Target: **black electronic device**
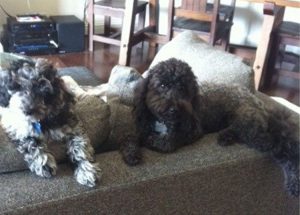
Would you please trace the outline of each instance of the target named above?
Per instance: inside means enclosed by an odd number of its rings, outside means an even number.
[[[57,40],[57,33],[55,29],[55,25],[52,20],[45,16],[35,14],[33,15],[24,15],[13,17],[8,17],[6,26],[5,33],[8,43],[8,51],[11,52],[25,54],[29,55],[50,54],[56,53],[58,49]]]
[[[54,31],[50,31],[32,32],[28,32],[23,34],[15,33],[9,33],[9,42],[10,44],[19,45],[38,44],[42,43],[46,43],[52,40],[55,41],[57,40],[57,32],[53,30]]]
[[[22,15],[24,16],[11,17],[7,17],[7,22],[8,30],[13,33],[20,33],[25,32],[25,33],[29,32],[33,32],[50,31],[55,30],[55,26],[52,20],[45,16],[37,15]]]
[[[21,54],[30,55],[38,55],[49,54],[53,54],[57,53],[57,47],[54,45],[50,43],[41,44],[41,43],[39,44],[35,44],[21,45],[17,45],[9,46],[9,52],[17,53]]]
[[[77,18],[76,16],[72,15],[63,15],[61,16],[50,16],[50,18],[55,24],[55,28],[57,32],[57,40],[59,48],[58,50],[60,54],[61,53],[76,52],[84,51],[84,22]]]

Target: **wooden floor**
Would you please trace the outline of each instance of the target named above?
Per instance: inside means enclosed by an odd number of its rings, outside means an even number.
[[[86,67],[92,71],[104,82],[108,80],[110,72],[114,65],[116,65],[118,61],[119,48],[115,46],[105,45],[99,43],[95,43],[95,51],[93,52],[86,51],[77,53],[72,53],[52,55],[46,55],[42,56],[49,59],[58,67],[82,66]],[[278,96],[284,98],[297,105],[300,106],[299,97],[299,81],[295,81],[284,78],[280,78],[271,84],[269,88],[261,90],[265,93],[271,96]],[[142,50],[141,45],[137,45],[134,49],[132,53],[131,66],[137,69],[141,74],[147,69],[150,64],[152,59],[148,57],[147,45],[146,44]],[[253,63],[255,55],[255,50],[251,49],[236,48],[232,49],[233,53],[246,59],[250,64]]]

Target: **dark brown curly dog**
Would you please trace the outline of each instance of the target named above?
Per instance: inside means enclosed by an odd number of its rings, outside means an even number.
[[[243,143],[262,152],[270,152],[282,168],[285,176],[285,182],[288,192],[292,195],[299,196],[299,141],[297,127],[291,121],[285,120],[289,117],[286,112],[270,109],[255,95],[248,90],[239,86],[216,85],[208,83],[202,83],[199,87],[196,78],[188,64],[179,60],[173,58],[158,64],[150,70],[148,76],[137,85],[135,92],[135,101],[134,112],[139,138],[137,142],[132,141],[122,148],[123,158],[127,163],[132,165],[138,163],[141,157],[140,153],[139,146],[142,145],[160,152],[171,152],[184,145],[192,143],[204,134],[214,132],[218,132],[218,143],[221,145],[228,145],[236,142]]]
[[[135,90],[134,108],[134,112],[139,140],[138,141],[147,147],[160,152],[170,152],[174,151],[179,147],[193,142],[202,136],[202,129],[200,123],[198,114],[200,105],[198,93],[199,88],[196,79],[189,66],[175,59],[162,62],[150,70],[147,77],[139,82]],[[121,152],[126,163],[133,165],[139,162],[141,156],[138,144],[134,141],[128,141],[121,148]]]

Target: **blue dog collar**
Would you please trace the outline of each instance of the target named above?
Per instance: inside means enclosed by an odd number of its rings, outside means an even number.
[[[42,133],[41,124],[38,122],[33,122],[32,125],[35,132],[36,133],[39,135]]]

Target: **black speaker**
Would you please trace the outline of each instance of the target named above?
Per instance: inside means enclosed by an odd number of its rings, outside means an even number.
[[[63,15],[59,16],[52,16],[50,17],[53,21],[55,24],[57,32],[57,38],[59,50],[59,53],[63,53],[76,52],[84,51],[84,22],[77,18],[76,16],[72,15]]]

